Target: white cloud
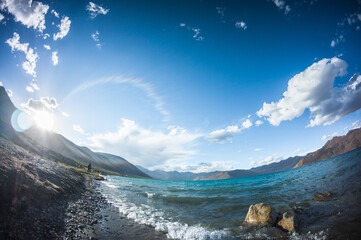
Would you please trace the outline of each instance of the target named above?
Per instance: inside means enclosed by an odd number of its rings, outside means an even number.
[[[347,131],[359,128],[361,128],[361,121],[360,120],[356,120],[358,121],[353,122],[351,126],[345,128],[346,131],[347,129]]]
[[[40,90],[39,86],[37,85],[36,80],[33,80],[30,84],[31,88],[35,90]]]
[[[235,24],[236,29],[237,28],[240,28],[244,30],[248,29],[247,28],[247,26],[245,22],[243,21],[239,21],[241,22],[237,21]]]
[[[78,125],[73,125],[72,128],[73,126],[73,130],[79,132],[79,133],[84,134],[84,130]]]
[[[272,0],[277,7],[281,10],[284,10],[285,15],[286,14],[290,12],[291,10],[290,6],[286,4],[284,0]]]
[[[203,41],[204,39],[204,38],[202,35],[201,37],[200,30],[199,28],[192,28],[192,30],[194,33],[193,38],[197,41]]]
[[[13,95],[13,91],[9,89],[6,89],[6,91],[9,97],[11,97]]]
[[[53,35],[53,38],[55,42],[57,39],[61,39],[65,37],[68,33],[70,29],[71,21],[68,16],[64,16],[61,20],[61,21],[60,25],[57,25],[59,29],[59,32]]]
[[[255,123],[256,126],[259,126],[263,124],[263,121],[259,120],[258,119]]]
[[[257,152],[258,151],[262,151],[264,149],[260,148],[257,148],[253,150]]]
[[[70,115],[66,112],[63,111],[62,114],[63,116],[69,118]]]
[[[0,21],[1,23],[4,18],[5,18],[3,14],[0,13]]]
[[[175,171],[184,172],[189,171],[195,173],[207,172],[216,171],[225,171],[234,169],[234,168],[230,162],[226,161],[214,161],[209,163],[204,162],[196,164],[197,165],[179,164],[166,165],[161,168],[161,169],[165,171]]]
[[[133,85],[133,86],[141,89],[145,92],[148,97],[154,101],[154,107],[159,113],[163,115],[163,121],[167,122],[168,121],[170,120],[170,113],[166,110],[165,106],[165,102],[163,100],[157,93],[153,85],[138,78],[134,78],[130,77],[128,78],[121,76],[113,76],[109,77],[101,78],[100,79],[93,81],[87,82],[79,86],[74,89],[67,95],[65,99],[77,93],[100,84],[111,83],[120,83],[124,84],[124,83]]]
[[[245,129],[249,128],[253,125],[251,121],[250,120],[250,119],[245,120],[247,121],[242,122],[242,126],[244,130]]]
[[[45,16],[49,8],[49,6],[40,2],[31,0],[2,0],[0,7],[1,10],[6,10],[13,15],[16,22],[20,22],[28,28],[32,28],[42,33],[46,28],[45,23]]]
[[[58,54],[57,56],[58,52],[57,51],[53,51],[52,54],[52,61],[54,66],[56,66],[58,63]]]
[[[51,47],[48,45],[44,45],[46,44],[43,45],[46,50],[51,50]]]
[[[31,93],[35,91],[34,90],[31,86],[26,86],[26,91],[31,92]]]
[[[15,50],[23,52],[26,54],[26,60],[22,65],[23,69],[25,70],[27,74],[31,75],[36,78],[36,71],[35,71],[37,60],[39,59],[38,54],[34,52],[33,48],[28,47],[29,43],[20,43],[20,37],[18,33],[14,32],[13,37],[7,40],[6,42],[11,48],[12,52],[16,51]]]
[[[283,160],[283,158],[279,156],[276,153],[272,155],[267,157],[264,159],[260,161],[256,162],[257,161],[253,161],[248,165],[251,167],[257,167],[270,164],[273,163],[278,162],[282,160]]]
[[[311,127],[323,124],[324,125],[332,124],[344,116],[361,108],[361,78],[357,73],[343,86],[339,88],[334,86],[335,77],[346,75],[347,62],[335,57],[331,59],[323,59],[313,64],[304,71],[294,76],[288,83],[288,88],[283,94],[283,98],[276,102],[264,103],[262,108],[256,113],[260,117],[266,117],[270,124],[277,126],[283,121],[290,120],[301,116],[307,108],[310,110],[312,118],[308,126]]]
[[[324,135],[322,138],[322,140],[328,140],[338,135],[338,132],[334,132],[334,133],[328,135]]]
[[[101,44],[99,43],[100,39],[99,41],[99,35],[100,35],[98,30],[96,30],[96,32],[92,34],[91,35],[92,39],[98,44],[95,45],[99,48],[101,48]]]
[[[46,39],[50,37],[51,36],[47,33],[46,32],[43,36],[43,39]]]
[[[224,18],[225,14],[225,10],[227,10],[223,7],[216,7],[217,12],[220,17],[222,23],[225,23],[226,22]]]
[[[190,133],[184,129],[172,126],[168,128],[168,132],[148,130],[139,126],[133,121],[127,119],[123,119],[117,131],[94,135],[89,138],[91,148],[97,151],[103,151],[119,155],[124,157],[132,163],[141,165],[147,167],[162,165],[167,162],[172,163],[178,161],[185,160],[194,155],[196,152],[190,149],[193,143],[200,135],[198,134]]]
[[[195,28],[188,26],[184,23],[180,23],[179,26],[181,27],[185,27],[188,31],[192,31],[193,33],[193,38],[197,41],[202,41],[205,39],[203,38],[205,37],[201,36],[201,32],[200,28]]]
[[[0,86],[3,86],[3,84],[0,80]]]
[[[33,99],[33,98],[28,99],[27,103],[25,103],[21,104],[21,107],[30,115],[39,111],[45,111],[49,113],[54,113],[55,110],[59,110],[60,108],[59,104],[58,104],[56,99],[51,97],[43,97],[38,100]]]
[[[51,13],[57,18],[59,18],[59,14],[53,9],[52,8]]]
[[[208,141],[213,142],[223,143],[225,141],[232,141],[234,134],[241,133],[242,130],[236,125],[232,125],[234,126],[227,126],[226,128],[218,130],[216,130],[210,133],[206,138]]]
[[[109,9],[103,8],[103,7],[96,4],[92,2],[89,2],[87,6],[86,5],[86,9],[89,13],[92,19],[93,17],[93,19],[99,14],[101,14],[106,15],[109,11]]]

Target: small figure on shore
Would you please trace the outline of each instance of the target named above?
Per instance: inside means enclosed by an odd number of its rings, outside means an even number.
[[[88,166],[88,172],[91,172],[91,163],[89,163]]]

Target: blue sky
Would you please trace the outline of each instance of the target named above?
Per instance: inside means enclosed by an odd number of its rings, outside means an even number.
[[[360,65],[361,47],[361,4],[357,1],[269,1],[265,0],[249,1],[50,1],[0,0],[0,81],[11,94],[15,105],[32,115],[41,109],[50,113],[54,122],[53,129],[78,144],[87,146],[94,150],[113,153],[124,157],[133,163],[154,169],[203,171],[248,168],[312,151],[322,146],[331,136],[342,135],[352,128],[360,125],[361,89]]]

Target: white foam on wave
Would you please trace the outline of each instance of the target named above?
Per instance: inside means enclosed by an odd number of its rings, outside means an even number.
[[[174,239],[189,240],[210,240],[225,239],[230,238],[229,233],[225,230],[210,230],[198,225],[191,226],[187,224],[178,222],[164,216],[165,215],[162,211],[152,208],[148,205],[142,204],[139,206],[133,203],[127,201],[124,194],[118,192],[116,196],[107,191],[101,191],[104,197],[111,203],[118,208],[120,213],[140,224],[148,225],[154,227],[158,231],[166,232],[168,238]],[[104,183],[107,187],[109,185],[104,182]]]
[[[290,239],[293,240],[326,240],[328,239],[327,232],[328,231],[326,228],[326,230],[315,233],[313,233],[309,232],[304,234],[300,234],[295,232],[290,233]]]

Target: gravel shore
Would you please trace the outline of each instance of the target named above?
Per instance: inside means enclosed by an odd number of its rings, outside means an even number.
[[[166,239],[166,235],[147,226],[140,225],[120,215],[119,211],[105,200],[96,186],[101,183],[94,179],[92,175],[83,175],[72,169],[63,167],[51,161],[47,160],[20,147],[1,137],[0,138],[0,239],[122,239]]]

